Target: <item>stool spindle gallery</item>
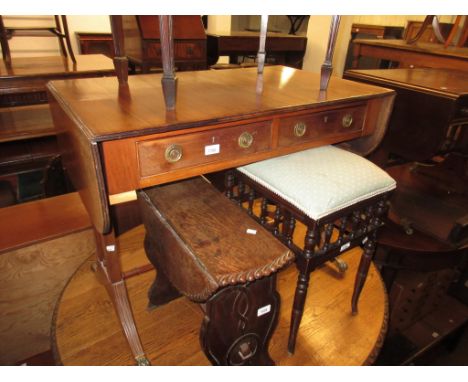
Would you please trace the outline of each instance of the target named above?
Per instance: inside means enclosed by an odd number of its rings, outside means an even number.
[[[375,249],[377,231],[387,210],[387,202],[389,194],[396,186],[395,181],[382,170],[369,161],[357,155],[333,146],[325,146],[263,161],[244,166],[226,173],[226,196],[247,210],[248,214],[269,230],[272,234],[292,250],[296,256],[296,265],[299,272],[292,313],[288,346],[289,353],[294,353],[297,335],[303,313],[311,271],[335,258],[340,254],[362,244],[364,249],[355,281],[351,304],[352,314],[357,314],[359,297],[363,288]],[[306,232],[301,246],[293,240],[297,220],[306,226]],[[259,204],[260,208],[253,208]]]

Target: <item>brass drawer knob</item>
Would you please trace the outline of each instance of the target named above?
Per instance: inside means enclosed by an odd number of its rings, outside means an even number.
[[[294,125],[294,135],[297,137],[302,137],[305,133],[307,129],[307,125],[303,122],[299,122]]]
[[[254,139],[252,135],[248,132],[244,132],[239,136],[238,141],[238,143],[241,148],[249,148],[252,144]]]
[[[353,118],[351,114],[346,114],[342,119],[342,126],[346,128],[348,128],[352,125],[353,121]]]
[[[168,146],[165,151],[165,159],[170,163],[174,163],[178,161],[182,158],[182,148],[181,146],[176,144],[171,144],[173,145]]]

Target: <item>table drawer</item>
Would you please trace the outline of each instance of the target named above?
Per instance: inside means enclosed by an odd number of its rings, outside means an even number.
[[[145,177],[176,170],[220,161],[235,157],[269,150],[271,146],[271,121],[256,123],[210,130],[205,132],[189,134],[168,138],[137,142],[137,150],[140,176]]]
[[[350,107],[337,109],[316,113],[310,113],[282,119],[280,120],[279,137],[278,143],[280,147],[289,146],[323,138],[353,132],[357,132],[362,130],[365,117],[365,104]]]

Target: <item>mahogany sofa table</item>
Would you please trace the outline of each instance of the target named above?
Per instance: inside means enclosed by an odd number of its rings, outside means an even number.
[[[72,181],[79,192],[95,228],[98,241],[98,262],[109,283],[109,288],[136,361],[145,363],[145,356],[133,321],[120,265],[118,244],[115,237],[111,206],[137,198],[135,190],[237,166],[322,145],[344,142],[355,151],[365,154],[373,150],[383,136],[394,97],[394,91],[332,77],[327,93],[320,92],[320,75],[281,66],[266,67],[263,76],[263,93],[257,93],[257,69],[253,68],[215,71],[178,72],[177,104],[175,110],[166,112],[160,74],[129,76],[127,85],[120,85],[115,78],[86,79],[50,82],[48,86],[51,109],[63,153],[64,162]],[[301,136],[294,135],[294,127],[299,123],[308,125],[308,133]]]

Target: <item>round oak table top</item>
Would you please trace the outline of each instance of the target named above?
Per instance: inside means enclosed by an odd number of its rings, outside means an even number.
[[[343,276],[329,263],[312,273],[305,309],[297,340],[295,355],[289,355],[287,349],[290,316],[297,277],[297,272],[293,264],[278,274],[277,289],[281,297],[281,304],[278,323],[269,345],[269,353],[277,365],[362,365],[371,364],[377,356],[385,336],[388,317],[388,303],[384,286],[378,270],[372,265],[359,302],[359,314],[351,315],[351,297],[355,275],[362,250],[356,248],[343,254],[342,257],[350,267]],[[78,269],[65,288],[56,308],[52,329],[54,351],[57,363],[65,365],[134,365],[135,363],[106,290],[92,269],[95,258],[91,258]],[[155,309],[148,310],[147,290],[155,277],[155,270],[128,277],[125,281],[136,324],[145,352],[152,365],[210,365],[199,344],[199,331],[203,316],[201,308],[196,304],[183,297]],[[143,248],[144,226],[138,226],[119,237],[119,244],[124,273],[148,264]]]

